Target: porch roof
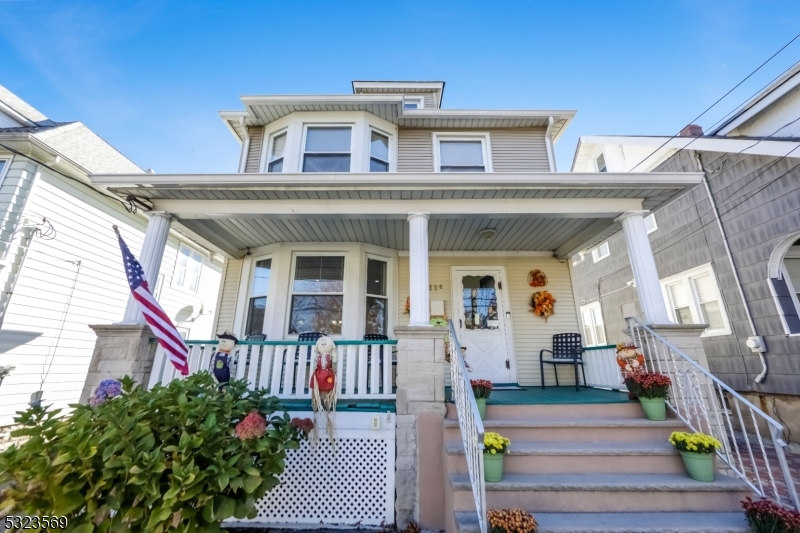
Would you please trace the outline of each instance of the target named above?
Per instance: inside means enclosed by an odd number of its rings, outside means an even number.
[[[93,184],[121,197],[132,195],[152,205],[153,209],[174,214],[178,227],[194,238],[227,255],[238,256],[247,249],[280,242],[361,242],[399,250],[408,249],[407,213],[430,212],[430,250],[438,251],[551,251],[562,259],[598,243],[621,228],[614,219],[624,212],[634,210],[654,210],[700,182],[700,173],[486,173],[292,174],[280,174],[170,175],[138,174],[90,176]],[[497,235],[488,241],[477,234],[486,228],[496,229]]]

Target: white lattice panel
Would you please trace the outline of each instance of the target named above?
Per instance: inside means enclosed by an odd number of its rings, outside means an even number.
[[[310,524],[375,525],[394,523],[395,420],[393,414],[349,413],[337,413],[336,447],[332,448],[326,436],[316,443],[304,442],[300,449],[288,452],[285,470],[281,477],[281,484],[257,502],[258,516],[252,522],[279,524],[284,523]],[[360,429],[371,426],[373,416],[380,416],[381,429]],[[292,413],[292,416],[310,416],[310,413]]]

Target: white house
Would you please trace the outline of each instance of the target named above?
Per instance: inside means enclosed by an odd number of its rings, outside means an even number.
[[[88,174],[100,172],[121,172],[145,175],[141,169],[80,122],[54,122],[4,87],[0,86],[0,288],[0,366],[9,365],[16,367],[0,386],[0,426],[10,425],[15,412],[26,409],[32,394],[43,391],[43,403],[63,407],[80,399],[96,338],[89,325],[116,323],[122,319],[129,292],[112,223],[118,225],[134,253],[139,253],[149,217],[142,205],[111,196],[90,184]],[[224,259],[194,239],[173,230],[165,247],[161,270],[151,276],[151,284],[163,306],[186,336],[208,337],[212,331]]]

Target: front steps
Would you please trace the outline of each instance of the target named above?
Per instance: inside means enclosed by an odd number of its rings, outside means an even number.
[[[532,512],[539,523],[541,533],[639,532],[656,533],[678,532],[743,533],[749,531],[739,502],[751,493],[743,482],[720,474],[714,483],[692,481],[686,473],[679,455],[667,442],[670,432],[686,429],[680,421],[651,422],[645,419],[637,402],[612,404],[531,405],[525,406],[488,406],[485,431],[495,431],[511,439],[511,451],[504,459],[504,477],[500,483],[485,483],[487,508],[519,507]],[[444,424],[444,454],[448,533],[476,533],[478,529],[469,477],[454,406],[450,404]]]

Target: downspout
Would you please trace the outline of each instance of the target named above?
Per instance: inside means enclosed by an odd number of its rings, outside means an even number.
[[[698,152],[694,151],[694,157],[698,164],[699,168],[703,175],[703,181],[724,245],[728,258],[732,268],[732,272],[750,327],[752,337],[758,337],[757,330],[750,311],[749,306],[744,294],[743,287],[736,266],[729,244],[727,236],[719,215],[719,212],[715,200],[710,188],[708,172],[704,165]],[[763,352],[766,348],[762,346],[762,350],[758,352],[762,367],[761,373],[755,377],[754,382],[760,384],[766,377],[768,370],[768,365]]]
[[[548,125],[545,134],[545,139],[546,149],[548,154],[549,166],[550,172],[557,172],[555,159],[552,140],[551,137],[551,131],[554,123],[554,119],[551,115],[548,119]]]
[[[242,150],[240,158],[239,169],[238,173],[244,173],[245,171],[246,164],[249,151],[250,139],[247,126],[244,122],[244,117],[240,117],[239,122],[242,128],[244,138],[243,141]]]

